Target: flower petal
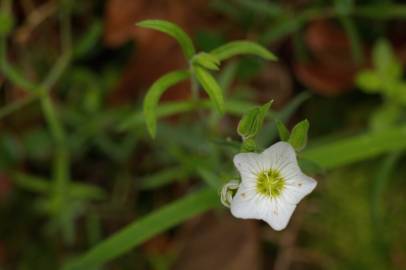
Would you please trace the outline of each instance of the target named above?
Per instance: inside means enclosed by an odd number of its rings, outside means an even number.
[[[264,216],[267,205],[266,198],[256,193],[255,189],[246,188],[242,183],[239,189],[233,198],[230,208],[232,215],[237,218],[248,219],[260,219]]]
[[[279,231],[285,229],[296,207],[296,205],[295,204],[291,204],[280,198],[281,199],[276,199],[272,200],[269,202],[269,206],[265,216],[264,215],[263,220],[269,224],[273,229]]]
[[[252,182],[256,182],[256,178],[258,173],[264,170],[265,166],[262,161],[259,154],[253,153],[240,153],[236,155],[235,155],[233,160],[236,168],[237,168],[241,175],[242,181],[243,183]]]
[[[286,199],[286,201],[292,204],[296,204],[300,202],[303,198],[314,190],[317,185],[317,183],[314,179],[303,174],[302,174],[297,177],[286,182],[285,189],[284,188],[283,194]]]
[[[278,142],[268,148],[261,153],[261,157],[262,163],[266,163],[267,169],[276,169],[281,170],[288,166],[292,167],[286,172],[290,172],[289,170],[299,169],[296,158],[296,153],[292,146],[285,142]]]

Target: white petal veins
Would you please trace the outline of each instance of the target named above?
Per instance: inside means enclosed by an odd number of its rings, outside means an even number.
[[[233,198],[230,208],[231,212],[234,217],[245,219],[262,219],[263,214],[260,210],[263,206],[264,202],[262,198],[258,195],[254,189],[245,188],[242,184],[239,189]]]
[[[235,166],[241,174],[242,182],[252,181],[256,181],[257,174],[262,171],[264,170],[264,164],[260,161],[259,156],[259,154],[253,153],[240,153],[235,156],[233,161],[234,161]]]
[[[296,205],[295,204],[291,204],[283,200],[283,198],[279,198],[279,199],[272,200],[266,213],[263,217],[263,220],[269,224],[273,229],[278,231],[283,230],[287,226],[292,215],[296,207]]]
[[[299,203],[303,198],[314,190],[317,185],[317,183],[314,179],[303,174],[301,174],[299,178],[298,176],[295,180],[291,180],[287,182],[285,186],[285,190],[283,192],[284,197],[285,197],[287,202],[295,204]]]
[[[267,164],[267,168],[273,168],[277,169],[278,168],[283,167],[284,164],[297,163],[295,151],[291,145],[285,142],[278,142],[271,146],[262,152],[261,157],[262,161],[263,159],[263,163]]]

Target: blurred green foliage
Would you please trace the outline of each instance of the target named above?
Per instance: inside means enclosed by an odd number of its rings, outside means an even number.
[[[0,191],[0,250],[5,249],[5,256],[0,251],[0,269],[58,269],[63,266],[74,268],[77,263],[92,266],[114,259],[105,269],[170,269],[178,254],[172,248],[159,255],[151,255],[141,246],[146,240],[178,225],[195,215],[219,205],[218,189],[225,182],[236,177],[231,160],[241,147],[236,131],[238,118],[256,107],[257,99],[249,81],[263,71],[266,62],[253,57],[229,60],[214,74],[208,73],[210,82],[216,82],[224,98],[223,116],[214,111],[211,100],[163,101],[155,106],[156,138],[152,142],[145,127],[141,99],[131,100],[128,104],[111,106],[109,96],[120,78],[127,60],[136,46],[128,45],[112,50],[103,46],[103,2],[99,1],[80,2],[56,1],[56,11],[49,25],[56,24],[57,46],[50,41],[47,32],[41,33],[28,52],[12,46],[14,31],[21,23],[21,17],[13,16],[12,1],[2,0],[0,16],[0,50],[1,88],[0,181],[11,181],[12,189],[3,201]],[[295,96],[279,111],[271,110],[265,115],[262,129],[255,133],[255,147],[262,150],[278,139],[278,128],[282,138],[289,140],[284,124],[291,126],[291,117],[308,118],[311,124],[309,147],[299,154],[301,167],[307,172],[320,175],[320,189],[309,202],[311,210],[301,231],[300,246],[321,255],[315,264],[322,269],[401,269],[405,243],[405,176],[403,151],[406,147],[404,75],[402,65],[385,37],[389,22],[406,18],[406,6],[394,1],[317,1],[298,7],[278,1],[251,0],[211,1],[212,11],[221,16],[241,35],[253,37],[267,48],[291,36],[294,50],[293,60],[310,57],[301,36],[306,25],[313,20],[327,18],[342,26],[350,39],[352,55],[359,65],[367,61],[363,43],[366,39],[376,41],[372,54],[372,66],[361,70],[357,77],[358,87],[363,91],[328,99],[302,92],[302,85],[295,84]],[[223,28],[200,30],[193,41],[182,41],[185,55],[191,58],[196,47],[212,53],[222,60],[237,53],[252,53],[252,46],[233,47],[230,54],[214,49],[223,46],[228,37]],[[193,65],[215,70],[220,67],[217,62],[201,53]],[[304,144],[308,126],[302,123],[298,137],[298,149]],[[270,59],[276,58],[257,48],[253,53]],[[8,92],[25,91],[21,98],[9,98]],[[177,115],[176,121],[163,121],[168,117]],[[207,83],[207,73],[199,77]],[[270,119],[280,119],[278,127]]]

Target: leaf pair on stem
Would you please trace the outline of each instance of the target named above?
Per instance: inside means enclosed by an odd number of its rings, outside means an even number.
[[[197,82],[207,94],[215,107],[220,114],[223,114],[225,110],[223,91],[213,75],[209,71],[216,71],[220,69],[221,62],[236,55],[245,54],[250,54],[258,56],[268,60],[275,60],[277,59],[273,54],[263,47],[255,43],[248,41],[234,41],[221,46],[209,52],[201,52],[197,53],[192,41],[184,31],[176,25],[168,21],[156,20],[146,20],[137,24],[138,26],[156,30],[167,34],[175,39],[181,47],[185,57],[188,61],[190,66],[188,70],[179,70],[168,73],[156,81],[150,88],[145,96],[143,108],[146,122],[149,133],[154,138],[156,134],[156,111],[160,98],[165,91],[176,84],[190,78],[193,83]]]

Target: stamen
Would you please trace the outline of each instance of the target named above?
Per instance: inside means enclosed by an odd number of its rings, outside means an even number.
[[[272,169],[267,170],[269,171],[263,171],[257,175],[257,184],[256,186],[257,192],[268,197],[274,198],[279,196],[282,192],[285,187],[285,180],[282,176],[278,170]]]

